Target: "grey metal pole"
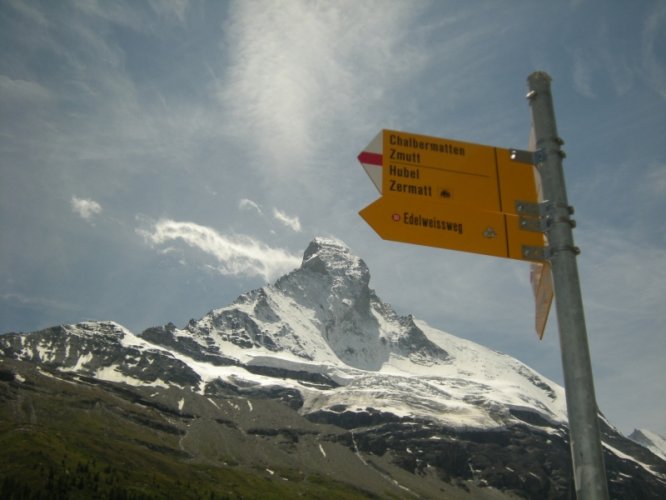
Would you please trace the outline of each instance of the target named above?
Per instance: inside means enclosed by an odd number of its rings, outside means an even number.
[[[569,425],[569,436],[577,498],[588,500],[608,500],[608,489],[603,459],[597,406],[596,402],[576,257],[578,250],[574,245],[572,229],[574,224],[570,217],[573,211],[568,204],[562,166],[563,153],[560,148],[563,142],[558,136],[550,86],[551,78],[544,72],[534,72],[528,78],[529,97],[536,139],[536,147],[544,199],[551,204],[552,210],[548,233],[549,257],[551,262],[563,368]]]

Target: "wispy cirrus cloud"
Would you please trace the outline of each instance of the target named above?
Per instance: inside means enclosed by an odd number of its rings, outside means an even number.
[[[275,207],[273,210],[273,217],[281,223],[295,232],[301,232],[301,224],[299,218],[296,216],[290,216]]]
[[[134,65],[133,58],[141,52],[134,51],[128,37],[114,38],[113,33],[118,28],[137,34],[147,40],[157,36],[165,53],[181,42],[174,36],[157,34],[155,29],[179,25],[185,20],[189,4],[188,0],[168,0],[145,2],[69,2],[31,7],[25,2],[11,1],[5,13],[14,35],[17,66],[13,74],[0,75],[0,106],[14,112],[12,123],[18,120],[48,136],[48,140],[39,141],[27,150],[30,156],[47,150],[50,164],[59,163],[62,169],[77,169],[82,162],[111,163],[116,174],[170,165],[178,169],[193,163],[192,155],[201,149],[202,137],[219,118],[209,107],[200,107],[151,85],[146,91],[146,83],[155,80],[154,72],[163,70],[160,65]],[[35,53],[47,58],[60,71],[25,70],[20,67],[34,60]],[[172,61],[169,75],[177,76],[173,68],[184,66]],[[193,85],[194,78],[182,78],[184,85]],[[23,136],[16,134],[16,140],[29,141]],[[187,69],[181,69],[182,74],[189,74]]]
[[[85,220],[89,221],[96,215],[100,214],[102,211],[101,205],[97,202],[91,199],[79,198],[73,195],[69,203],[73,212]]]
[[[215,269],[224,275],[245,276],[260,276],[269,281],[301,264],[301,258],[281,248],[274,248],[249,236],[243,235],[226,236],[209,227],[190,222],[181,222],[162,218],[147,230],[137,230],[150,244],[160,246],[179,241],[191,248],[198,250],[214,258],[217,262]]]
[[[239,201],[239,205],[238,206],[240,210],[252,210],[256,211],[259,215],[263,215],[263,212],[259,204],[249,199],[245,198],[244,198]]]
[[[307,169],[335,130],[350,128],[349,121],[343,122],[344,117],[356,116],[354,127],[363,119],[363,109],[382,99],[382,89],[387,83],[398,84],[406,78],[402,63],[408,64],[413,71],[422,59],[408,36],[408,20],[420,11],[421,7],[399,2],[357,2],[350,0],[328,3],[295,0],[278,4],[268,1],[233,3],[229,13],[229,20],[225,25],[226,45],[235,47],[230,62],[224,69],[225,74],[216,84],[215,94],[230,117],[228,135],[238,135],[238,140],[248,142],[259,160],[256,165],[288,177],[298,176]],[[392,37],[383,36],[391,31]]]
[[[301,223],[299,217],[289,215],[285,212],[277,208],[273,208],[273,218],[288,228],[295,232],[300,232],[302,229]],[[249,211],[254,211],[259,215],[263,217],[264,213],[260,205],[252,200],[243,197],[240,201],[238,206],[240,210]]]

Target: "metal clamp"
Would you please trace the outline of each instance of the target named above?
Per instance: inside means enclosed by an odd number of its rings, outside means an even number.
[[[579,255],[581,252],[580,248],[576,246],[568,245],[553,248],[549,246],[544,247],[524,245],[521,248],[523,258],[527,260],[540,261],[547,261],[552,259],[557,253],[564,252],[571,252],[575,255]]]
[[[544,217],[552,214],[556,205],[548,201],[537,203],[527,201],[517,200],[515,203],[515,209],[518,214],[530,217]]]
[[[547,201],[540,203],[527,202],[519,200],[515,202],[516,212],[521,215],[520,222],[521,229],[532,231],[545,232],[549,231],[554,224],[564,223],[569,224],[572,228],[576,228],[576,221],[569,216],[575,212],[572,206],[562,203],[554,203]]]
[[[527,202],[519,200],[515,202],[516,212],[520,215],[519,222],[520,229],[528,231],[546,233],[550,228],[551,220],[550,215],[552,212],[552,204],[548,202],[539,203]]]
[[[576,220],[569,218],[575,212],[574,207],[563,203],[557,203],[552,205],[551,211],[548,216],[551,219],[550,226],[554,224],[564,223],[570,225],[572,229],[576,227]]]
[[[546,159],[547,155],[545,149],[539,149],[535,151],[529,151],[513,148],[509,150],[511,160],[516,162],[534,165],[538,165],[544,163]]]
[[[546,261],[550,259],[551,255],[549,247],[544,247],[524,245],[521,248],[522,255],[524,259],[528,260],[537,261]]]
[[[519,225],[521,230],[544,233],[548,231],[552,222],[551,218],[533,217],[525,217],[521,216],[519,219]]]
[[[515,149],[509,149],[509,156],[511,160],[519,163],[523,163],[527,164],[534,165],[534,152],[530,151]]]

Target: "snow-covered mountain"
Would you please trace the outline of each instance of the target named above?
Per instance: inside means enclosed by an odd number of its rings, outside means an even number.
[[[242,295],[231,305],[215,310],[179,329],[174,324],[147,329],[138,336],[114,322],[90,322],[56,327],[33,333],[0,335],[0,347],[5,357],[36,364],[70,380],[94,380],[123,385],[184,413],[208,400],[221,411],[219,399],[245,398],[252,409],[252,401],[266,398],[280,401],[309,421],[351,430],[349,446],[365,466],[361,451],[381,456],[391,452],[390,462],[414,474],[427,475],[432,469],[440,479],[451,482],[451,477],[546,498],[567,497],[570,487],[564,390],[516,359],[438,330],[411,316],[399,316],[369,288],[370,274],[365,263],[340,241],[330,238],[315,238],[306,249],[301,266],[272,284]],[[623,492],[641,482],[641,492],[666,491],[666,463],[645,458],[637,446],[603,423],[611,490]]]
[[[525,412],[556,426],[567,422],[563,389],[513,358],[443,332],[411,316],[400,317],[368,287],[370,276],[367,266],[342,243],[332,239],[317,238],[306,249],[301,267],[269,286],[242,295],[231,305],[214,311],[180,329],[172,325],[149,329],[138,336],[114,322],[89,322],[55,328],[47,334],[3,337],[3,345],[10,345],[17,358],[55,364],[63,371],[73,371],[99,379],[136,385],[164,385],[175,382],[203,395],[211,383],[219,380],[236,385],[275,385],[274,373],[285,375],[281,385],[301,392],[304,413],[344,408],[363,412],[367,406],[402,417],[427,418],[457,428],[493,428],[523,421]]]
[[[655,454],[665,460],[666,460],[666,438],[654,432],[644,429],[635,429],[629,436],[630,439],[642,445],[647,448]]]

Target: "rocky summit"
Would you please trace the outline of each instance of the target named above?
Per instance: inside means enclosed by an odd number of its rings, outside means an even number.
[[[305,250],[301,266],[270,285],[241,295],[234,302],[180,328],[170,323],[134,334],[115,322],[87,322],[28,333],[8,333],[0,336],[0,414],[3,466],[0,498],[16,493],[46,498],[281,498],[297,495],[316,498],[573,498],[564,389],[514,358],[438,330],[413,316],[400,316],[369,287],[370,275],[367,265],[339,240],[316,237]],[[611,498],[666,498],[666,461],[620,433],[600,415]]]

